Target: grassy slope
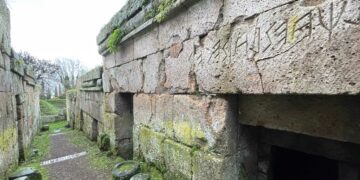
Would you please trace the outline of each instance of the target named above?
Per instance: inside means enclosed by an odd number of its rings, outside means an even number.
[[[41,114],[42,116],[53,115],[58,115],[59,111],[56,107],[45,100],[40,100],[40,104]]]
[[[62,109],[66,108],[66,99],[54,98],[52,99],[47,100],[47,102],[51,104],[57,108],[60,109]]]

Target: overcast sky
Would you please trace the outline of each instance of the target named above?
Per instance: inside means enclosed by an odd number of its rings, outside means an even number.
[[[96,37],[100,30],[111,18],[128,0],[7,0],[11,15],[11,29],[12,47],[17,51],[26,51],[39,58],[48,59],[53,59],[65,57],[78,59],[90,68],[92,68],[102,63],[102,58],[97,52]]]

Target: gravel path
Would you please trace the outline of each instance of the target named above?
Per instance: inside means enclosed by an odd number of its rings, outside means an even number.
[[[109,174],[92,169],[88,160],[85,156],[78,157],[76,158],[53,163],[45,166],[49,171],[49,176],[50,180],[109,180]],[[81,149],[71,144],[66,134],[61,134],[50,136],[51,142],[50,152],[44,161],[58,158],[79,153],[86,151],[86,149]]]

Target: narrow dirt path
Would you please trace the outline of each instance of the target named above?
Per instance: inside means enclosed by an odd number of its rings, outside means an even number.
[[[49,154],[43,162],[42,161],[43,166],[47,168],[49,172],[49,179],[54,180],[109,180],[109,174],[91,168],[89,160],[86,157],[86,149],[82,149],[77,147],[70,142],[69,138],[66,134],[60,133],[58,134],[54,134],[50,136],[51,145]]]

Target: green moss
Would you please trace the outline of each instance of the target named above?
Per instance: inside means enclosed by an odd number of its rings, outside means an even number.
[[[49,131],[50,133],[54,133],[56,129],[57,130],[60,130],[62,132],[70,131],[70,129],[69,128],[65,128],[66,125],[68,125],[68,123],[65,119],[64,121],[59,121],[49,124]]]
[[[192,141],[192,131],[191,124],[189,122],[183,121],[179,121],[181,122],[174,122],[174,126],[173,126],[175,134],[179,137],[181,141],[185,143],[190,145]]]
[[[122,38],[124,34],[122,30],[120,28],[116,28],[118,29],[115,29],[109,37],[108,40],[107,46],[111,53],[112,53],[116,52],[118,44],[120,43],[120,41]]]
[[[150,174],[150,179],[153,180],[163,180],[163,176],[161,172],[156,168],[155,167],[143,162],[140,163],[141,172]]]
[[[53,115],[57,115],[59,114],[59,110],[56,107],[45,100],[40,100],[40,106],[41,114],[42,116]]]
[[[7,128],[0,136],[0,150],[4,152],[8,152],[15,143],[18,140],[16,139],[17,129],[15,128]]]
[[[135,168],[136,167],[132,164],[124,164],[115,169],[118,171],[121,172],[126,172],[131,170]]]
[[[16,66],[20,67],[18,66],[22,66],[26,63],[21,59],[17,60],[14,61],[16,62],[14,62]]]
[[[105,134],[101,134],[103,135],[100,135],[100,138],[99,147],[101,151],[106,151],[110,150],[110,139],[109,135]]]
[[[148,20],[156,16],[156,9],[153,8],[151,9],[150,10],[146,12],[145,19],[146,20]]]
[[[194,145],[193,147],[192,145],[191,152],[191,156],[193,156],[195,152],[200,150],[200,146],[196,145]]]
[[[83,149],[87,149],[88,155],[86,156],[89,160],[92,167],[97,170],[104,171],[108,171],[112,169],[114,165],[120,162],[124,162],[124,159],[118,156],[115,156],[107,152],[101,152],[96,143],[89,140],[82,132],[76,131],[72,131],[66,135],[70,137],[69,138],[71,143]]]
[[[163,21],[166,19],[169,12],[173,3],[176,1],[174,0],[162,0],[160,4],[157,9],[157,16],[156,14],[155,18],[158,23],[164,22]]]
[[[66,108],[66,99],[57,98],[53,98],[53,99],[46,100],[46,101],[54,106],[59,109],[63,109]]]
[[[45,158],[48,154],[50,149],[50,140],[49,135],[55,131],[53,130],[59,129],[63,129],[67,122],[65,121],[60,121],[62,122],[50,123],[49,125],[50,131],[40,133],[36,136],[34,138],[31,145],[28,149],[26,153],[28,158],[21,165],[18,169],[26,167],[31,167],[38,170],[42,174],[42,178],[43,180],[47,180],[49,179],[49,175],[48,171],[45,167],[40,165],[41,160]],[[34,149],[38,149],[38,151],[39,151],[37,156],[31,156],[33,148]]]
[[[78,90],[76,89],[70,89],[66,91],[66,94],[76,94]]]
[[[164,134],[156,132],[153,131],[148,128],[144,127],[141,127],[139,131],[139,142],[141,145],[142,151],[146,152],[151,153],[151,156],[154,156],[153,162],[158,169],[163,173],[166,169],[164,162],[162,158],[159,157],[164,153],[164,148],[163,144],[166,138]]]

